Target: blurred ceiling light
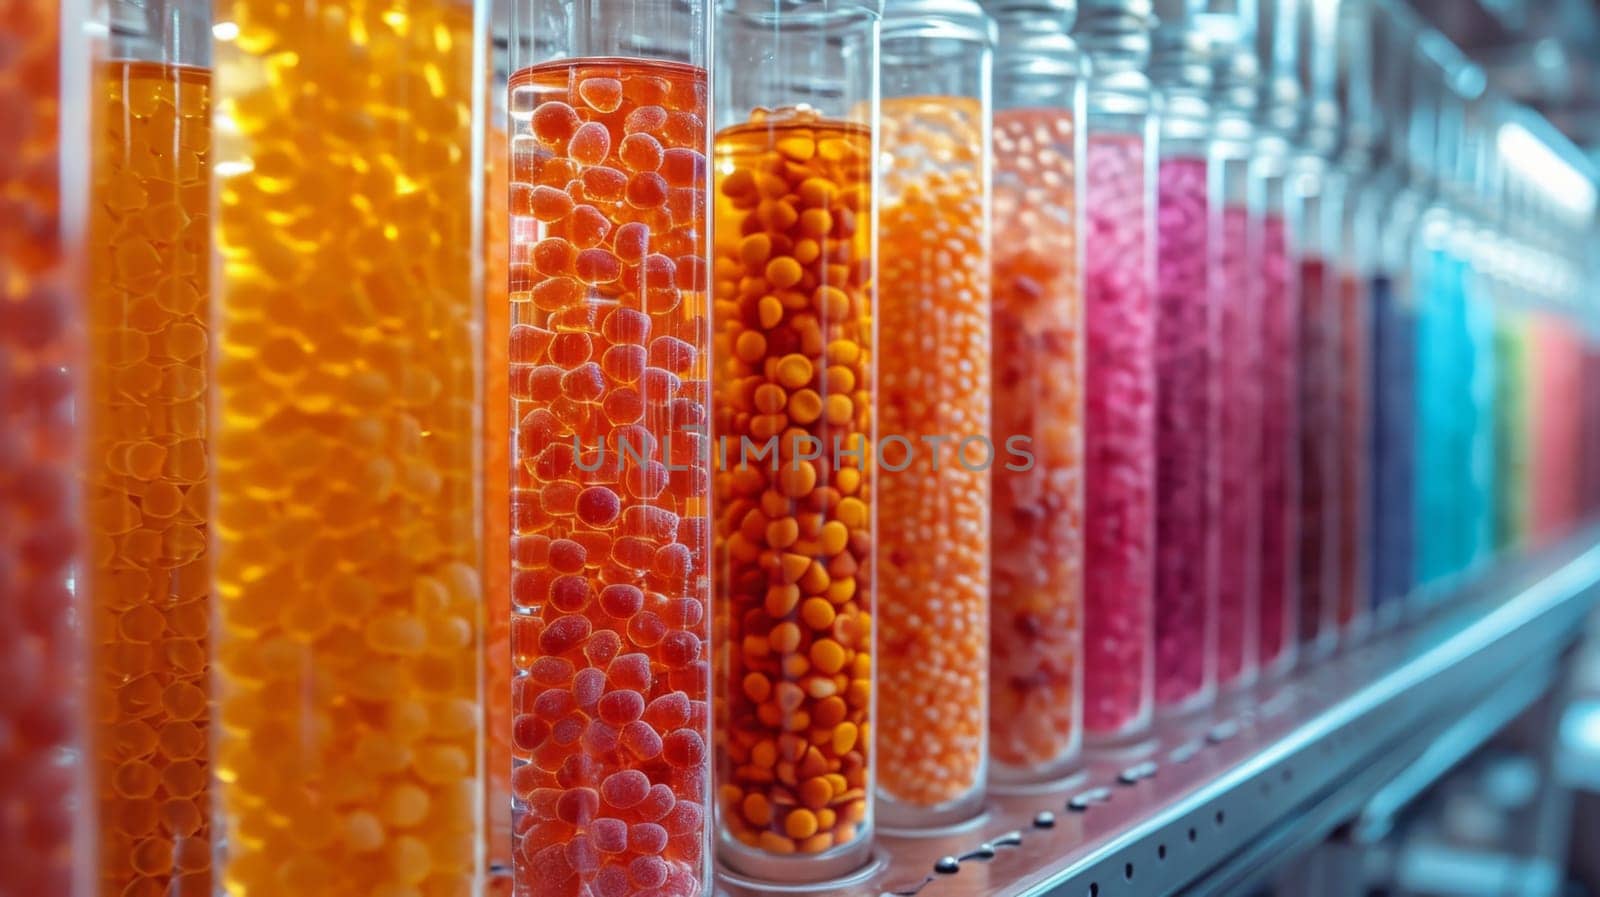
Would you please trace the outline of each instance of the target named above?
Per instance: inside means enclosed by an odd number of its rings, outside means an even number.
[[[1589,178],[1570,164],[1520,123],[1515,121],[1502,124],[1497,134],[1497,147],[1508,164],[1531,183],[1537,185],[1546,197],[1581,220],[1590,218],[1595,212],[1596,188]]]

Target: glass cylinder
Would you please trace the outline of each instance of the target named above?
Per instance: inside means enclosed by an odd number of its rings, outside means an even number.
[[[714,417],[718,470],[715,481],[716,621],[719,628],[717,804],[720,858],[734,871],[771,880],[815,881],[858,868],[871,852],[873,791],[875,468],[902,456],[877,444],[874,425],[874,285],[877,281],[875,174],[880,3],[839,0],[775,6],[764,0],[720,0],[716,15],[716,69],[736,74],[716,82],[714,257]]]
[[[962,821],[982,809],[987,775],[990,624],[990,468],[996,459],[991,433],[990,191],[991,57],[995,28],[975,0],[887,0],[882,27],[878,301],[879,363],[877,424],[881,439],[900,438],[911,446],[885,462],[877,486],[878,512],[895,524],[880,531],[877,549],[878,738],[878,816],[885,827],[920,828]]]
[[[322,5],[230,0],[214,6],[217,299],[213,434],[216,681],[215,785],[227,831],[216,875],[227,894],[475,893],[482,881],[481,677],[482,615],[478,325],[482,177],[483,9],[463,0],[409,0]]]
[[[92,116],[88,291],[84,316],[89,354],[84,399],[77,411],[89,448],[82,485],[88,532],[97,548],[83,577],[93,606],[90,625],[94,776],[99,803],[99,867],[102,893],[212,893],[209,636],[213,610],[208,540],[211,499],[207,414],[210,397],[211,137],[210,8],[196,0],[117,1],[110,7],[111,37],[107,60],[96,67]]]
[[[1036,783],[1061,777],[1074,769],[1082,741],[1083,410],[1082,197],[1087,63],[1068,34],[1076,11],[1076,0],[1023,0],[991,7],[1000,27],[995,59],[992,432],[1005,451],[992,465],[991,634],[989,717],[992,780],[1008,784]]]
[[[1367,546],[1365,540],[1370,527],[1369,491],[1370,397],[1371,299],[1369,289],[1371,267],[1365,244],[1357,240],[1360,225],[1353,170],[1345,170],[1333,181],[1341,194],[1335,208],[1341,230],[1335,277],[1337,333],[1335,349],[1337,435],[1336,446],[1336,532],[1338,584],[1334,615],[1340,638],[1361,638],[1371,627]]]
[[[1497,493],[1494,512],[1496,548],[1502,552],[1516,551],[1524,547],[1527,530],[1529,469],[1530,382],[1529,373],[1533,360],[1525,312],[1511,307],[1508,285],[1501,283],[1501,307],[1496,319],[1495,346],[1497,372],[1494,421]]]
[[[711,368],[708,122],[709,9],[657,0],[602,4],[523,0],[512,5],[510,84],[510,330],[511,513],[515,894],[536,897],[561,894],[705,893],[710,885],[706,814],[710,796],[710,458],[707,439]]]
[[[1148,54],[1149,3],[1095,0],[1084,3],[1074,32],[1093,63],[1087,98],[1087,174],[1085,254],[1086,359],[1085,474],[1086,518],[1097,523],[1085,531],[1085,724],[1087,735],[1101,742],[1141,737],[1151,721],[1154,692],[1154,588],[1156,441],[1156,320],[1154,243],[1157,137],[1152,88],[1141,70]]]
[[[483,765],[486,790],[484,826],[488,883],[485,893],[498,897],[512,892],[513,798],[511,794],[513,710],[511,699],[513,684],[510,583],[512,572],[510,552],[511,439],[509,341],[510,316],[509,291],[509,210],[510,120],[508,114],[510,63],[509,6],[501,5],[491,27],[488,44],[487,101],[489,111],[484,152],[483,248],[484,272],[481,349],[483,358],[482,419],[484,590],[486,608],[484,642]]]
[[[1269,125],[1258,134],[1250,167],[1248,239],[1249,268],[1260,273],[1254,282],[1256,308],[1260,311],[1261,347],[1259,374],[1262,392],[1260,423],[1261,530],[1258,600],[1258,663],[1263,676],[1287,671],[1297,656],[1298,629],[1299,481],[1298,335],[1300,310],[1298,280],[1288,255],[1286,182],[1289,158],[1288,143]]]
[[[1536,544],[1546,545],[1565,534],[1579,515],[1575,497],[1579,476],[1579,443],[1581,415],[1574,412],[1584,401],[1579,398],[1582,365],[1581,346],[1569,320],[1551,311],[1539,314],[1535,327],[1536,360],[1533,373],[1533,394],[1536,398],[1533,411],[1532,458],[1530,509],[1532,537]]]
[[[97,866],[90,838],[81,719],[84,606],[77,600],[81,522],[75,476],[83,452],[74,420],[74,387],[80,378],[77,302],[81,293],[84,161],[86,86],[80,79],[88,70],[87,3],[41,0],[8,4],[0,18],[0,106],[6,118],[6,152],[0,172],[0,386],[0,600],[7,629],[0,665],[7,681],[0,694],[0,894],[86,896],[97,891]]]
[[[1156,435],[1155,640],[1155,702],[1164,712],[1185,712],[1205,705],[1214,696],[1217,676],[1218,526],[1221,369],[1219,363],[1220,316],[1211,287],[1209,136],[1211,120],[1207,39],[1178,18],[1155,31],[1151,73],[1162,96],[1156,199],[1155,251],[1157,266],[1155,305]]]
[[[1240,689],[1255,682],[1259,660],[1262,539],[1262,408],[1265,386],[1259,372],[1263,361],[1262,294],[1257,287],[1260,271],[1251,265],[1250,245],[1249,172],[1254,130],[1250,117],[1254,104],[1248,68],[1239,73],[1237,59],[1254,60],[1245,50],[1225,44],[1218,48],[1219,81],[1208,158],[1210,289],[1217,319],[1218,352],[1214,354],[1219,404],[1216,437],[1217,529],[1217,680],[1222,689]]]

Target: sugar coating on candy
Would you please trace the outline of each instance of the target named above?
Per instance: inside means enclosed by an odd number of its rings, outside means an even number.
[[[1215,250],[1219,324],[1219,390],[1222,398],[1218,426],[1217,478],[1219,485],[1217,516],[1218,557],[1217,674],[1220,687],[1250,678],[1256,670],[1261,538],[1261,418],[1262,386],[1257,374],[1262,352],[1262,330],[1255,271],[1250,267],[1249,212],[1242,202],[1230,202],[1222,209]],[[1236,167],[1224,170],[1223,177],[1233,177]]]
[[[678,155],[671,173],[691,181],[669,185],[661,173],[672,115],[703,99],[705,73],[676,65],[565,62],[519,72],[513,79],[513,100],[524,90],[531,118],[512,117],[513,135],[539,141],[550,156],[530,175],[526,219],[513,227],[512,256],[525,251],[530,264],[513,272],[511,320],[552,335],[518,354],[529,373],[513,376],[511,420],[517,421],[510,472],[526,498],[513,498],[513,520],[533,524],[551,541],[519,562],[518,575],[529,574],[527,596],[515,609],[536,626],[527,673],[567,697],[545,697],[536,689],[514,689],[518,713],[561,713],[518,763],[541,788],[589,788],[601,798],[592,819],[565,822],[531,801],[516,802],[515,879],[538,893],[554,873],[566,876],[552,893],[636,895],[680,881],[698,890],[703,812],[693,837],[674,845],[658,827],[640,830],[640,844],[630,843],[627,826],[654,823],[680,805],[700,807],[709,795],[704,775],[697,791],[680,794],[673,787],[686,782],[662,757],[666,736],[691,723],[709,740],[709,718],[664,711],[644,717],[651,702],[666,699],[665,708],[707,700],[705,682],[676,681],[668,671],[684,668],[708,634],[706,555],[675,542],[697,531],[679,523],[708,509],[709,475],[670,476],[661,458],[681,415],[666,411],[686,403],[708,420],[709,299],[694,280],[679,282],[665,253],[691,258],[705,253],[705,211],[687,215],[670,201],[672,187],[705,189],[706,168]],[[657,573],[654,559],[662,550],[685,561],[672,577]],[[665,336],[684,345],[667,344],[651,362],[652,340]],[[704,160],[703,132],[693,146],[674,147]],[[670,366],[671,377],[648,377],[652,363]],[[643,851],[661,866],[632,867]]]
[[[1338,587],[1338,456],[1339,452],[1338,365],[1338,313],[1336,287],[1324,258],[1305,253],[1296,260],[1300,305],[1297,357],[1298,363],[1299,541],[1299,589],[1298,634],[1301,645],[1324,644],[1335,636]]]
[[[1013,776],[1048,777],[1072,759],[1081,738],[1081,683],[1077,672],[1081,627],[1082,491],[1082,306],[1075,247],[1078,240],[1074,167],[1074,121],[1065,110],[1005,110],[995,116],[993,433],[1026,438],[1033,465],[1021,471],[1008,454],[993,465],[990,727],[990,754]]]
[[[952,436],[939,447],[919,452],[909,467],[879,481],[879,514],[897,523],[878,532],[879,654],[878,792],[883,800],[911,812],[977,796],[981,791],[987,735],[989,620],[988,591],[990,474],[983,456],[963,464],[960,438],[987,435],[991,398],[990,272],[984,210],[987,152],[981,103],[959,96],[883,100],[881,141],[884,163],[880,232],[880,431],[912,438]],[[807,423],[824,413],[821,391],[802,388],[790,392],[786,410],[791,421]],[[823,320],[849,314],[850,296],[842,290],[823,284],[814,292]],[[795,225],[801,233],[827,235],[834,225],[827,208],[807,209]],[[810,628],[828,631],[832,624],[831,601],[828,614],[815,604],[800,618]],[[825,527],[820,539],[847,538],[847,528],[836,522],[836,536]]]
[[[99,879],[111,893],[211,886],[208,717],[207,702],[210,601],[206,527],[211,496],[203,429],[208,407],[206,348],[209,344],[209,73],[152,63],[115,61],[108,64],[94,85],[104,110],[96,119],[89,227],[90,263],[85,313],[90,357],[78,418],[87,437],[89,463],[83,482],[88,536],[97,545],[86,573],[96,626],[91,627],[92,775],[99,784]],[[23,308],[15,323],[23,341],[46,336],[51,321],[0,292],[0,307]],[[20,734],[24,749],[55,724],[45,715],[0,727]],[[40,493],[28,529],[52,536],[53,497]],[[45,658],[24,638],[19,659],[24,667]],[[30,761],[7,763],[22,776],[39,776]],[[53,590],[31,585],[25,572],[21,587],[38,589],[39,601],[51,600]],[[19,568],[0,545],[0,570]],[[8,349],[0,339],[0,362],[9,374]],[[12,840],[37,837],[7,828]],[[203,622],[197,630],[184,624],[193,615]],[[7,802],[9,787],[0,785],[0,802]]]
[[[716,516],[713,533],[684,538],[692,518],[684,517],[679,536],[695,556],[715,550],[719,618],[726,628],[726,658],[716,669],[726,726],[717,736],[717,777],[722,837],[754,850],[778,854],[815,853],[859,842],[867,810],[868,752],[860,733],[870,728],[873,491],[862,462],[873,425],[871,232],[844,223],[872,211],[871,141],[865,129],[822,119],[808,109],[755,112],[752,121],[720,132],[715,149],[717,234],[711,277],[719,354],[712,419],[713,437],[762,443],[792,427],[828,446],[863,449],[776,470],[758,463],[719,465],[714,476]],[[829,392],[836,412],[804,424],[755,404],[759,388],[821,391],[829,367],[844,369],[852,382],[849,391]],[[837,230],[822,252],[801,251],[801,212],[808,208],[834,209]],[[798,612],[800,592],[827,599],[839,609],[827,630],[803,628]],[[803,776],[829,784],[829,795],[815,811],[792,802]],[[847,309],[824,321],[810,299],[824,285],[845,293]],[[667,146],[684,145],[704,120],[668,117]],[[780,551],[766,541],[767,524],[793,525],[796,540]],[[642,380],[645,395],[673,386],[677,376],[653,367]],[[810,835],[796,839],[787,819],[803,810],[813,816]],[[704,771],[690,766],[674,774],[678,788],[698,788]],[[708,715],[705,702],[691,695],[691,726]],[[821,537],[830,517],[844,526],[844,539]],[[673,836],[668,847],[693,847],[691,836]],[[698,672],[676,678],[686,691]],[[813,673],[813,658],[820,658],[829,670]]]
[[[1086,530],[1085,579],[1085,728],[1097,736],[1109,737],[1143,725],[1149,716],[1153,685],[1149,673],[1153,638],[1155,425],[1154,290],[1144,266],[1149,252],[1143,223],[1151,212],[1145,204],[1144,144],[1138,137],[1100,134],[1089,139],[1085,291],[1086,325],[1085,518],[1097,522]]]
[[[1171,156],[1160,160],[1157,177],[1156,412],[1155,697],[1160,708],[1180,707],[1209,698],[1216,681],[1216,617],[1219,556],[1217,505],[1220,500],[1216,445],[1220,422],[1219,316],[1210,279],[1208,165],[1202,156]]]
[[[1290,286],[1291,276],[1284,221],[1280,213],[1251,216],[1250,268],[1261,273],[1256,280],[1262,337],[1260,382],[1264,384],[1261,418],[1261,545],[1258,598],[1258,663],[1263,670],[1280,666],[1292,659],[1297,630],[1299,512],[1298,377],[1299,296]]]
[[[235,87],[229,139],[216,164],[215,220],[189,222],[214,234],[229,263],[218,269],[215,360],[209,446],[174,441],[166,450],[173,470],[217,469],[216,524],[207,531],[219,596],[211,639],[219,686],[212,731],[218,809],[235,833],[219,854],[217,886],[230,894],[400,893],[471,888],[479,863],[463,845],[484,823],[473,790],[482,780],[481,622],[486,603],[476,483],[485,450],[479,437],[480,305],[472,274],[483,261],[465,252],[481,175],[472,151],[473,15],[447,3],[408,4],[403,28],[367,7],[327,20],[307,6],[239,17],[240,42],[217,46],[218,69],[237,67],[256,48],[270,44],[289,57],[329,59],[328,49],[385,46],[358,65],[309,65]],[[529,534],[549,527],[545,509],[513,493],[511,520]],[[531,177],[552,174],[535,139],[519,160]],[[173,764],[162,770],[162,788],[191,788],[190,768]],[[536,192],[526,183],[506,200],[526,217]],[[193,394],[201,380],[165,376],[171,387]],[[527,256],[510,252],[518,278],[532,271]],[[517,105],[526,136],[537,104]],[[167,608],[168,625],[189,626],[182,608]],[[180,112],[188,99],[175,92],[166,98]],[[314,104],[285,102],[314,93]],[[161,893],[188,891],[181,880]]]

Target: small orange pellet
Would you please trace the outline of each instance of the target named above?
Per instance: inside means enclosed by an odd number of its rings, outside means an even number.
[[[844,725],[854,734],[866,726],[870,702],[851,704],[845,695],[857,664],[871,677],[870,632],[872,485],[864,459],[847,455],[870,435],[872,306],[869,230],[840,233],[848,195],[862,215],[870,210],[871,138],[863,128],[820,120],[811,111],[783,110],[718,134],[715,149],[717,234],[711,282],[719,314],[716,344],[727,348],[714,376],[714,433],[729,449],[715,476],[716,618],[734,646],[718,676],[727,744],[749,746],[749,763],[729,749],[718,767],[725,846],[779,855],[818,854],[859,845],[858,827],[847,819],[846,774],[866,780],[867,745],[836,734]],[[761,446],[774,439],[772,457],[737,457],[742,445]]]

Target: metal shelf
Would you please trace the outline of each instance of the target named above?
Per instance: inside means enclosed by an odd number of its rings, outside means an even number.
[[[1068,782],[1030,792],[994,795],[985,816],[958,829],[916,836],[880,834],[877,863],[846,881],[799,887],[744,880],[719,870],[718,893],[733,897],[794,893],[820,897],[961,897],[1004,894],[1037,897],[1153,897],[1176,893],[1236,895],[1271,872],[1276,861],[1317,842],[1344,822],[1382,812],[1395,796],[1414,792],[1449,768],[1438,743],[1479,743],[1551,686],[1563,653],[1578,636],[1582,619],[1600,594],[1600,528],[1591,529],[1548,551],[1500,567],[1461,587],[1445,612],[1342,653],[1327,662],[1243,696],[1206,719],[1167,722],[1146,744],[1119,752],[1090,752],[1083,772]]]

